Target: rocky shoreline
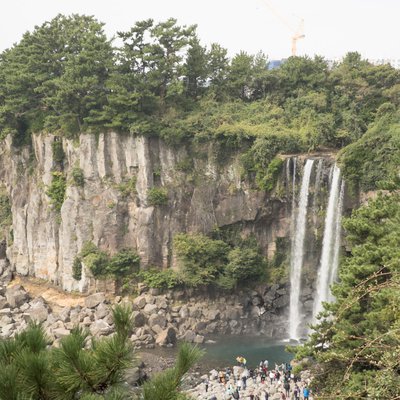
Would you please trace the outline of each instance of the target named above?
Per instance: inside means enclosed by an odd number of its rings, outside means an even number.
[[[284,336],[286,320],[284,312],[288,299],[286,289],[277,285],[267,286],[247,293],[241,292],[236,295],[212,296],[181,291],[173,291],[161,294],[156,289],[150,289],[132,300],[118,296],[109,298],[103,293],[96,293],[82,298],[81,304],[55,308],[41,296],[30,295],[23,285],[14,282],[9,271],[5,268],[0,278],[0,335],[4,338],[10,337],[26,328],[30,321],[36,321],[42,324],[50,341],[56,345],[61,338],[69,334],[72,328],[77,325],[88,329],[93,337],[108,336],[114,332],[111,310],[113,304],[125,302],[131,305],[133,312],[134,328],[131,339],[136,349],[151,349],[157,346],[172,346],[179,340],[201,344],[207,341],[208,335],[243,335]]]

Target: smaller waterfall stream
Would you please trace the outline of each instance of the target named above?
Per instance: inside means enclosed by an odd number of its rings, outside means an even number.
[[[310,179],[314,160],[307,160],[304,169],[300,192],[300,196],[296,221],[295,225],[294,236],[292,242],[290,283],[291,287],[289,311],[289,337],[296,340],[299,338],[298,329],[301,322],[300,307],[301,274],[304,254],[304,243],[306,227],[306,221],[308,205]],[[293,207],[292,213],[295,212]]]
[[[344,184],[341,179],[340,169],[334,164],[332,175],[328,204],[325,221],[321,259],[318,273],[316,293],[315,294],[312,320],[315,322],[318,314],[323,308],[322,303],[333,300],[330,288],[336,278],[339,260],[339,255],[341,228],[341,219],[343,200],[344,188]]]

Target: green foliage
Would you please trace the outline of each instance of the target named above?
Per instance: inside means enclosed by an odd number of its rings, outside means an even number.
[[[80,280],[82,276],[82,261],[80,257],[76,256],[74,259],[72,269],[72,275],[75,280]]]
[[[365,398],[393,399],[400,391],[398,362],[400,354],[400,315],[398,306],[400,289],[400,198],[398,194],[382,195],[367,205],[353,212],[352,217],[344,221],[348,242],[351,247],[351,253],[344,260],[340,267],[339,273],[340,281],[332,288],[337,301],[326,306],[319,323],[307,344],[297,349],[298,357],[311,356],[317,361],[315,378],[313,384],[315,389],[321,397],[328,396],[333,393],[338,397],[346,399]]]
[[[107,272],[116,276],[122,276],[127,275],[138,270],[140,265],[140,257],[136,252],[131,249],[123,249],[115,254],[111,257],[107,266]]]
[[[53,162],[63,165],[62,164],[65,156],[64,152],[62,142],[61,140],[56,140],[52,142],[52,148]]]
[[[42,326],[31,323],[26,330],[8,339],[0,339],[0,360],[2,367],[0,371],[0,400],[44,400],[48,399],[67,400],[132,400],[138,397],[124,383],[126,370],[133,367],[135,363],[132,344],[130,338],[133,326],[131,307],[118,305],[113,308],[112,312],[115,329],[115,334],[109,337],[88,341],[88,332],[78,327],[74,328],[69,335],[61,339],[58,347],[47,347],[47,341]],[[151,381],[147,381],[141,390],[140,398],[152,400],[178,400],[186,398],[181,391],[181,383],[185,375],[203,355],[203,351],[187,343],[183,343],[178,350],[178,355],[174,366],[158,374]]]
[[[74,166],[71,172],[72,180],[72,181],[75,186],[82,187],[84,186],[84,175],[83,171],[80,167],[76,166]]]
[[[170,269],[166,269],[160,270],[161,269],[152,268],[154,269],[142,270],[138,273],[138,277],[150,288],[156,288],[164,290],[167,289],[172,289],[178,286],[182,283],[181,279],[178,273]]]
[[[123,389],[124,373],[133,364],[133,350],[129,338],[132,328],[131,310],[117,305],[113,311],[113,315],[116,331],[114,336],[97,340],[92,340],[90,344],[86,344],[88,334],[80,328],[74,328],[69,336],[63,337],[58,348],[52,347],[48,348],[43,328],[36,324],[30,324],[27,329],[13,338],[0,340],[0,354],[2,366],[0,373],[0,400],[39,399],[59,399],[68,400],[89,398],[104,399],[127,399],[129,394],[128,389]]]
[[[133,195],[137,193],[136,188],[137,178],[136,176],[132,176],[127,180],[125,180],[118,185],[117,187],[123,197],[127,197],[131,195]]]
[[[389,109],[389,112],[385,114],[372,125],[364,136],[363,136],[356,142],[348,146],[341,152],[340,161],[345,179],[356,189],[359,188],[364,191],[380,189],[394,189],[400,187],[399,171],[400,159],[400,112]]]
[[[299,147],[309,149],[325,146],[340,148],[359,139],[376,116],[380,117],[399,106],[400,72],[387,65],[375,66],[362,59],[358,53],[348,53],[341,63],[329,67],[327,61],[320,57],[290,57],[279,69],[267,70],[268,61],[263,53],[252,55],[243,51],[229,59],[226,50],[214,42],[209,49],[201,45],[194,26],[179,26],[174,18],[157,23],[150,19],[136,22],[128,31],[117,33],[120,45],[113,48],[103,32],[103,24],[91,16],[75,15],[67,17],[60,15],[25,34],[20,42],[0,54],[0,126],[1,138],[11,132],[17,145],[27,143],[31,133],[47,130],[56,131],[61,136],[70,136],[83,131],[95,132],[109,128],[134,134],[153,135],[159,134],[170,143],[178,143],[185,139],[212,140],[229,148],[251,145],[256,138],[292,134]],[[278,144],[266,164],[279,152],[287,151]]]
[[[92,273],[96,277],[112,276],[119,278],[138,271],[140,263],[140,258],[136,252],[131,249],[123,249],[116,253],[110,257],[106,252],[102,251],[90,241],[84,243],[80,252],[74,261],[73,268],[73,275],[75,279],[79,280],[81,277],[82,262]]]
[[[265,271],[265,261],[259,252],[259,248],[255,247],[240,248],[238,247],[230,251],[228,255],[228,263],[225,269],[225,273],[236,281],[241,283],[259,278],[262,276]]]
[[[174,237],[174,248],[178,257],[181,262],[182,266],[183,279],[185,283],[191,286],[207,285],[213,283],[218,276],[222,273],[227,260],[229,250],[229,246],[221,240],[214,240],[200,234],[194,235],[179,234]]]
[[[3,236],[6,236],[8,230],[12,223],[12,217],[10,200],[5,188],[0,188],[0,231]]]
[[[155,187],[150,189],[149,188],[147,195],[149,205],[154,206],[160,206],[167,205],[168,203],[168,193],[167,189],[163,188]]]
[[[178,234],[174,238],[174,248],[180,262],[180,266],[182,273],[182,280],[186,285],[195,287],[199,286],[216,285],[224,289],[230,289],[239,284],[244,284],[258,279],[264,274],[266,266],[265,259],[260,255],[260,250],[255,242],[251,240],[240,240],[236,246],[230,246],[222,240],[214,239],[199,234],[195,235]]]
[[[270,191],[275,187],[278,178],[282,168],[284,161],[280,158],[275,157],[269,164],[263,176],[261,171],[259,171],[256,176],[256,181],[259,188],[263,190]]]
[[[63,173],[58,171],[52,171],[52,181],[46,192],[46,193],[50,198],[50,202],[54,207],[55,211],[60,212],[63,203],[65,199],[66,185],[66,179]]]
[[[184,376],[199,360],[203,356],[204,352],[197,347],[187,343],[182,343],[179,348],[177,358],[174,367],[168,369],[156,375],[149,381],[143,385],[143,391],[142,395],[144,400],[176,400],[185,399],[180,392],[180,387]]]

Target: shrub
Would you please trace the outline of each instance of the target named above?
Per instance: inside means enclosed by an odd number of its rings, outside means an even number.
[[[123,249],[111,257],[107,267],[107,272],[108,272],[116,276],[123,276],[128,274],[132,272],[136,272],[139,268],[140,262],[140,258],[138,254],[134,251],[130,249]]]
[[[53,160],[55,163],[62,164],[65,156],[65,154],[63,149],[62,142],[59,138],[55,138],[55,141],[52,142],[52,150]]]
[[[95,245],[91,242],[85,242],[83,246],[81,251],[78,256],[79,258],[92,273],[96,277],[103,276],[107,274],[107,266],[109,262],[109,257],[106,253],[102,251]]]
[[[266,191],[271,191],[275,186],[281,170],[283,163],[284,163],[282,159],[276,157],[269,163],[267,168],[264,173],[259,170],[256,177],[256,181],[259,188]]]
[[[4,188],[0,188],[0,230],[4,232],[5,233],[12,223],[12,217],[10,201],[9,197],[5,189]]]
[[[168,204],[168,193],[166,189],[162,188],[151,188],[148,192],[148,201],[149,205],[154,206],[160,206]]]
[[[71,176],[72,174],[72,181],[75,186],[83,187],[84,183],[84,176],[83,171],[80,167],[76,166],[72,169]]]
[[[123,197],[127,197],[129,196],[137,193],[136,189],[137,177],[133,176],[126,181],[120,183],[117,187]]]
[[[98,250],[98,252],[88,254],[83,260],[85,264],[89,269],[95,277],[99,277],[104,276],[107,274],[107,268],[109,260],[109,259],[108,255],[104,252]]]
[[[165,289],[171,289],[181,284],[182,282],[178,274],[174,271],[170,269],[161,270],[153,268],[148,270],[143,270],[138,273],[138,277],[150,288],[156,288],[164,290]]]
[[[182,269],[184,282],[190,286],[196,286],[205,285],[213,283],[223,270],[227,260],[227,255],[229,251],[229,246],[221,240],[213,240],[204,235],[199,234],[195,235],[179,234],[174,237],[174,246],[177,256],[180,260]]]
[[[231,277],[234,281],[239,282],[243,282],[257,279],[264,273],[265,269],[265,263],[264,259],[256,248],[245,248],[236,248],[230,251],[228,258],[229,262],[226,267],[226,274]]]
[[[75,257],[72,268],[72,275],[75,280],[80,280],[82,276],[82,263],[81,258],[77,256],[78,257]]]
[[[50,202],[54,207],[57,212],[60,212],[63,203],[65,198],[66,186],[66,181],[65,177],[62,172],[54,171],[52,174],[52,180],[51,184],[48,188],[46,194],[51,198]]]
[[[111,257],[105,252],[100,250],[96,245],[89,241],[84,243],[80,252],[74,262],[73,271],[75,279],[80,279],[79,263],[80,265],[82,261],[96,277],[100,277],[108,275],[112,275],[115,277],[120,277],[125,276],[132,272],[136,272],[138,270],[140,263],[140,258],[136,252],[131,249],[124,249],[118,252]]]

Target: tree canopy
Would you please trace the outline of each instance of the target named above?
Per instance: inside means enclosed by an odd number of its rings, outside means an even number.
[[[196,26],[180,26],[174,18],[157,23],[150,19],[136,22],[130,30],[117,33],[115,44],[104,35],[103,24],[92,17],[77,14],[68,16],[60,15],[25,34],[20,42],[0,55],[0,130],[2,137],[11,132],[16,139],[45,130],[65,136],[111,129],[145,135],[159,135],[172,143],[196,139],[221,141],[225,145],[238,144],[238,139],[245,139],[248,146],[258,138],[271,135],[294,134],[299,148],[314,149],[323,146],[340,148],[359,139],[387,102],[398,108],[400,72],[388,65],[376,66],[361,58],[358,53],[349,53],[341,63],[331,65],[321,57],[289,57],[280,68],[269,70],[267,57],[262,53],[252,55],[243,51],[229,59],[226,49],[215,43],[208,47],[202,45],[196,34]]]

